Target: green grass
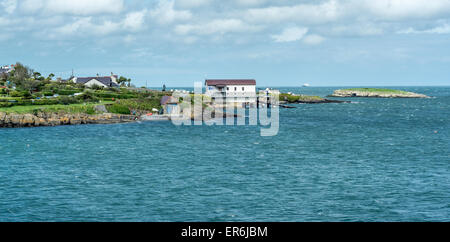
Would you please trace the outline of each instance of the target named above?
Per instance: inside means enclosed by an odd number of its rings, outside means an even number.
[[[324,99],[318,96],[312,96],[302,95],[296,96],[288,94],[282,93],[284,94],[280,94],[280,101],[286,101],[286,100],[291,103],[299,102],[309,102],[320,101],[324,100]]]
[[[12,97],[0,96],[0,100],[20,100],[23,98],[19,97]]]
[[[352,88],[348,89],[344,89],[340,91],[348,91],[365,92],[377,93],[390,94],[405,94],[409,92],[404,91],[391,89],[373,88]]]
[[[62,105],[51,105],[29,106],[17,106],[2,108],[0,108],[0,112],[9,113],[25,114],[29,113],[31,114],[39,112],[44,112],[48,113],[55,112],[78,113],[95,114],[94,106],[100,105],[110,104],[114,102],[103,102],[101,103],[80,104]]]
[[[127,107],[132,110],[150,111],[154,108],[159,109],[157,110],[161,109],[160,101],[160,97],[156,97],[154,98],[134,99],[119,100],[118,103]]]
[[[116,114],[130,114],[130,110],[129,107],[126,106],[118,103],[116,103],[106,106],[108,112]]]

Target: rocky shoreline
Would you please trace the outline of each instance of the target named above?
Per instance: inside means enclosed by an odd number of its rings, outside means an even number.
[[[392,92],[380,91],[374,91],[366,90],[368,91],[360,90],[354,90],[348,89],[350,90],[337,90],[329,97],[337,97],[341,98],[354,97],[377,98],[429,98],[428,96],[411,92],[401,91],[392,90]]]
[[[320,100],[299,100],[291,102],[287,101],[280,101],[281,106],[282,105],[287,104],[318,104],[335,103],[352,103],[349,101],[333,100],[327,99],[324,99]]]
[[[0,128],[13,128],[28,127],[51,126],[71,125],[92,124],[103,124],[126,123],[132,122],[136,121],[136,116],[132,115],[128,115],[108,114],[110,113],[92,115],[86,114],[49,113],[40,112],[35,114],[17,114],[13,113],[9,114],[5,113],[0,113]]]

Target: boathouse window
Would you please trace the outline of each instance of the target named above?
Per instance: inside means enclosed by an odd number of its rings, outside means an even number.
[[[235,91],[237,91],[237,87],[235,87]]]
[[[242,91],[245,91],[245,87],[242,87]]]

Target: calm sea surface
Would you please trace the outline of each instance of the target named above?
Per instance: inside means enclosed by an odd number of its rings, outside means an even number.
[[[0,221],[450,221],[450,87],[409,87],[404,89],[436,97],[431,99],[349,99],[356,103],[348,104],[297,105],[297,109],[281,109],[280,134],[275,137],[260,137],[260,127],[249,126],[177,127],[168,122],[28,128],[22,129],[0,129]],[[281,90],[326,96],[337,88],[285,88]]]

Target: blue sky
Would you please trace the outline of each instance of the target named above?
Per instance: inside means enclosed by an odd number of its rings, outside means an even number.
[[[77,76],[107,75],[112,72],[132,78],[136,85],[163,86],[193,86],[193,81],[201,81],[207,78],[255,78],[260,86],[297,86],[306,83],[316,86],[388,86],[411,85],[450,85],[450,0],[276,0],[95,0],[0,0],[0,65],[11,64],[19,61],[45,74],[53,73],[64,78],[69,77],[73,68]]]

